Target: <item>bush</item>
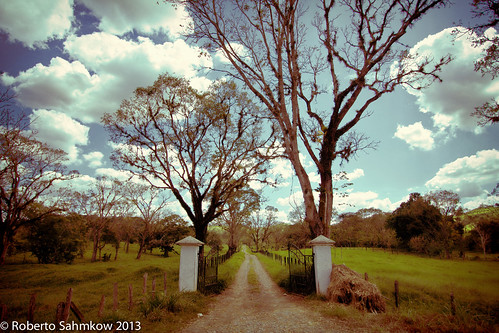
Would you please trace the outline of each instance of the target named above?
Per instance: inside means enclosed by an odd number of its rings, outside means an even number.
[[[68,220],[64,216],[51,215],[32,225],[28,237],[29,245],[29,249],[37,258],[39,262],[43,264],[52,263],[62,263],[60,262],[72,263],[79,251],[82,243],[81,236],[78,230],[71,226]]]

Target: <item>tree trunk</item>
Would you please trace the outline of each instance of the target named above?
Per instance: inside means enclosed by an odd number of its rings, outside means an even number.
[[[0,265],[4,265],[7,254],[10,244],[10,243],[8,240],[6,235],[2,235],[0,238]]]
[[[139,249],[136,259],[140,259],[145,247],[145,238],[143,238],[140,243]]]
[[[317,210],[313,194],[313,190],[307,173],[303,167],[300,160],[297,147],[293,149],[289,149],[295,153],[288,155],[292,164],[301,186],[304,201],[305,209],[305,221],[308,225],[310,229],[311,233],[311,237],[314,238],[324,233],[324,229],[321,225],[321,220],[317,211]]]
[[[97,231],[95,231],[93,237],[93,249],[92,253],[91,262],[95,262],[97,259],[97,252],[99,248],[99,232]]]

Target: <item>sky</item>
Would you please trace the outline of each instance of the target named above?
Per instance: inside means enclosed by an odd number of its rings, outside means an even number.
[[[187,78],[196,89],[206,89],[213,78],[205,69],[224,62],[217,53],[200,58],[200,48],[185,41],[181,32],[190,19],[182,7],[174,8],[157,0],[128,0],[112,1],[90,0],[0,0],[0,84],[16,93],[16,108],[30,115],[32,129],[37,131],[37,139],[68,152],[68,169],[78,169],[82,176],[76,180],[75,186],[84,186],[100,175],[124,177],[108,158],[112,150],[108,136],[100,122],[102,114],[116,112],[122,100],[130,97],[135,88],[152,84],[158,75],[166,72]],[[335,199],[335,209],[340,213],[372,207],[392,212],[413,192],[425,193],[441,189],[455,191],[460,195],[463,208],[472,209],[482,204],[496,204],[499,197],[488,195],[499,182],[499,125],[478,126],[476,118],[469,116],[475,107],[494,98],[499,100],[499,80],[474,72],[474,62],[482,56],[482,50],[473,46],[465,34],[456,40],[451,33],[459,25],[470,26],[473,22],[468,1],[457,1],[454,5],[433,11],[415,24],[402,41],[414,50],[438,58],[450,54],[454,60],[441,71],[442,82],[419,92],[402,87],[378,101],[371,109],[372,116],[360,121],[356,129],[379,143],[377,149],[359,153],[355,159],[341,165],[334,164],[333,174],[344,170],[353,184],[343,191],[347,196]],[[265,188],[266,203],[279,209],[279,220],[286,221],[291,208],[302,203],[300,187],[289,162],[281,160],[273,162],[270,171],[271,175],[280,175],[281,181],[277,188]],[[304,163],[313,183],[317,184],[319,179],[314,166],[304,157]],[[169,209],[182,214],[179,205],[172,203]],[[487,33],[496,34],[492,28]]]

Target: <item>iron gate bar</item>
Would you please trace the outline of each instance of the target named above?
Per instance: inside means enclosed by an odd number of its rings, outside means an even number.
[[[308,294],[315,291],[314,257],[313,253],[310,255],[304,254],[298,247],[290,243],[288,245],[288,254],[287,263],[289,270],[289,287],[291,291]]]

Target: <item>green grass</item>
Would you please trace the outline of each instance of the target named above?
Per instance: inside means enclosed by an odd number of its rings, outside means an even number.
[[[114,261],[114,249],[106,248],[101,252],[113,253],[111,261],[90,263],[90,253],[86,253],[85,259],[78,259],[72,264],[52,264],[48,265],[36,264],[36,259],[22,255],[7,258],[7,264],[0,267],[0,302],[7,305],[7,320],[26,321],[30,295],[36,292],[36,301],[35,322],[50,322],[54,321],[57,304],[65,300],[69,288],[73,288],[73,300],[88,321],[101,322],[118,319],[140,321],[144,332],[155,331],[174,331],[196,316],[198,312],[205,312],[213,296],[205,296],[198,292],[192,293],[178,293],[179,255],[173,253],[167,258],[161,256],[159,251],[142,255],[141,260],[136,260],[137,248],[131,244],[128,255],[120,249],[118,260]],[[238,252],[219,268],[219,276],[228,282],[232,281],[245,255]],[[113,284],[118,283],[118,296],[119,302],[118,311],[113,311]],[[132,284],[134,304],[132,311],[128,310],[128,285]],[[103,294],[106,298],[103,318],[98,318],[98,307]],[[143,295],[143,276],[146,272],[148,274],[147,287],[147,296]],[[162,292],[165,271],[167,275],[167,288],[166,295]],[[156,283],[156,294],[153,298],[151,292],[153,278]],[[69,320],[77,320],[71,315]]]
[[[445,260],[427,258],[409,254],[393,254],[389,251],[354,248],[332,248],[332,260],[334,264],[344,264],[361,274],[368,273],[369,281],[375,283],[386,298],[388,311],[384,316],[394,316],[404,325],[409,326],[414,325],[423,330],[441,326],[458,330],[466,328],[473,330],[478,329],[488,329],[499,324],[499,262],[495,261]],[[264,256],[258,257],[277,283],[286,278],[286,271],[285,267]],[[400,308],[395,308],[393,293],[395,280],[399,281],[400,301]],[[455,317],[450,317],[450,292],[455,294],[457,313]],[[344,313],[342,309],[329,310],[333,313]],[[286,251],[280,251],[280,255],[287,255]],[[430,325],[422,327],[417,325]]]

